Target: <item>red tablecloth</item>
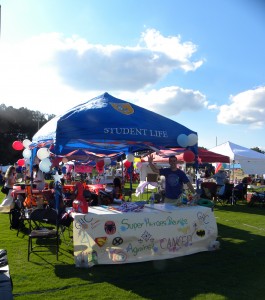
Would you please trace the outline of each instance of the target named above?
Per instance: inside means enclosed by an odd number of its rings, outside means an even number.
[[[37,195],[39,194],[40,195],[46,196],[47,194],[47,196],[51,194],[52,192],[53,194],[53,190],[43,190],[33,189],[32,192],[32,194]],[[18,195],[22,195],[25,196],[26,192],[26,190],[24,189],[22,190],[13,190],[11,193],[11,197],[12,195],[13,199],[16,199]]]
[[[101,190],[105,190],[106,185],[102,184],[95,184],[91,185],[86,185],[86,188],[90,190],[90,192],[97,194],[99,194],[100,189]]]
[[[92,193],[98,194],[99,192],[99,190],[105,190],[106,185],[102,184],[87,184],[89,185],[85,185],[85,189],[87,189]],[[67,184],[63,186],[63,190],[64,192],[68,191],[72,192],[74,189],[75,185],[71,185]]]

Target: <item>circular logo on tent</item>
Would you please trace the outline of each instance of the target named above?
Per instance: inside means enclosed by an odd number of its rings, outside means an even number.
[[[127,115],[133,114],[134,113],[134,109],[132,107],[129,103],[111,103],[110,101],[111,106],[116,110],[121,113]]]

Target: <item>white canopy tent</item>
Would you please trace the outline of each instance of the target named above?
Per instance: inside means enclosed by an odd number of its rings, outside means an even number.
[[[235,144],[228,141],[228,142],[222,144],[210,149],[209,150],[216,153],[228,156],[230,157],[230,163],[239,163],[244,172],[244,173],[249,174],[259,174],[257,175],[265,174],[265,155],[256,151]]]

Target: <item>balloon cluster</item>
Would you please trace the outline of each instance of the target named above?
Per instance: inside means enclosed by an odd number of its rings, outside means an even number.
[[[20,166],[24,166],[25,164],[29,164],[29,159],[31,158],[32,152],[29,147],[32,142],[30,140],[26,139],[22,141],[24,142],[18,141],[13,142],[12,146],[14,150],[19,150],[17,151],[23,150],[22,154],[24,159],[19,159],[16,163]],[[50,154],[50,150],[48,148],[42,147],[44,148],[40,148],[37,152],[37,156],[40,160],[41,161],[39,165],[40,170],[46,173],[50,171],[50,168],[52,164],[49,158]]]
[[[184,134],[180,134],[177,139],[177,141],[180,147],[184,147],[185,148],[189,146],[194,146],[198,141],[198,136],[195,134],[193,133],[188,135]]]
[[[50,150],[48,148],[42,147],[44,148],[40,148],[37,152],[37,157],[41,160],[39,164],[39,169],[44,172],[46,173],[49,172],[52,165],[52,163],[49,158],[50,154]]]
[[[15,150],[19,151],[23,150],[23,152],[22,154],[24,159],[19,159],[17,162],[18,165],[22,167],[27,164],[29,164],[29,160],[31,156],[31,150],[29,148],[31,141],[27,139],[26,139],[22,141],[24,142],[18,141],[14,141],[12,145],[12,148]]]
[[[129,168],[131,167],[132,163],[133,163],[135,158],[133,154],[131,153],[129,153],[126,157],[126,161],[124,163],[124,167],[128,169]]]

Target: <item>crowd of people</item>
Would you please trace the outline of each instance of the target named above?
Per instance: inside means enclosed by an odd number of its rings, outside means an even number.
[[[149,154],[148,159],[149,165],[153,172],[165,178],[164,185],[164,202],[178,205],[181,204],[181,196],[186,188],[195,200],[201,195],[197,193],[195,184],[196,180],[195,174],[189,168],[184,173],[175,156],[170,156],[168,162],[170,167],[166,168],[158,168],[153,162],[153,156]],[[96,205],[100,203],[100,196],[103,199],[107,197],[110,203],[115,199],[122,199],[122,192],[125,179],[122,183],[119,177],[112,176],[114,179],[111,185],[111,192],[107,191],[98,197],[84,190],[85,184],[94,184],[99,182],[93,180],[100,175],[93,173],[76,173],[74,169],[68,172],[63,164],[61,166],[54,168],[51,174],[59,173],[63,175],[61,179],[61,186],[66,183],[70,184],[77,181],[74,191],[72,195],[72,200],[80,198],[90,198],[90,205]],[[9,167],[5,173],[0,170],[0,182],[4,187],[6,191],[6,197],[0,207],[0,212],[5,210],[4,206],[11,205],[13,200],[10,194],[15,184],[19,182],[33,182],[34,188],[41,191],[48,187],[45,179],[45,174],[39,169],[39,165],[35,163],[31,174],[28,168],[23,168],[16,165]],[[210,181],[216,183],[220,194],[224,189],[225,184],[231,182],[231,175],[228,170],[220,169],[216,172],[215,168],[209,164],[204,168],[199,170],[200,176],[196,179],[201,182]],[[245,191],[248,184],[264,184],[264,179],[251,176],[247,176],[240,180],[234,179],[236,189]],[[49,189],[52,189],[51,184]]]

